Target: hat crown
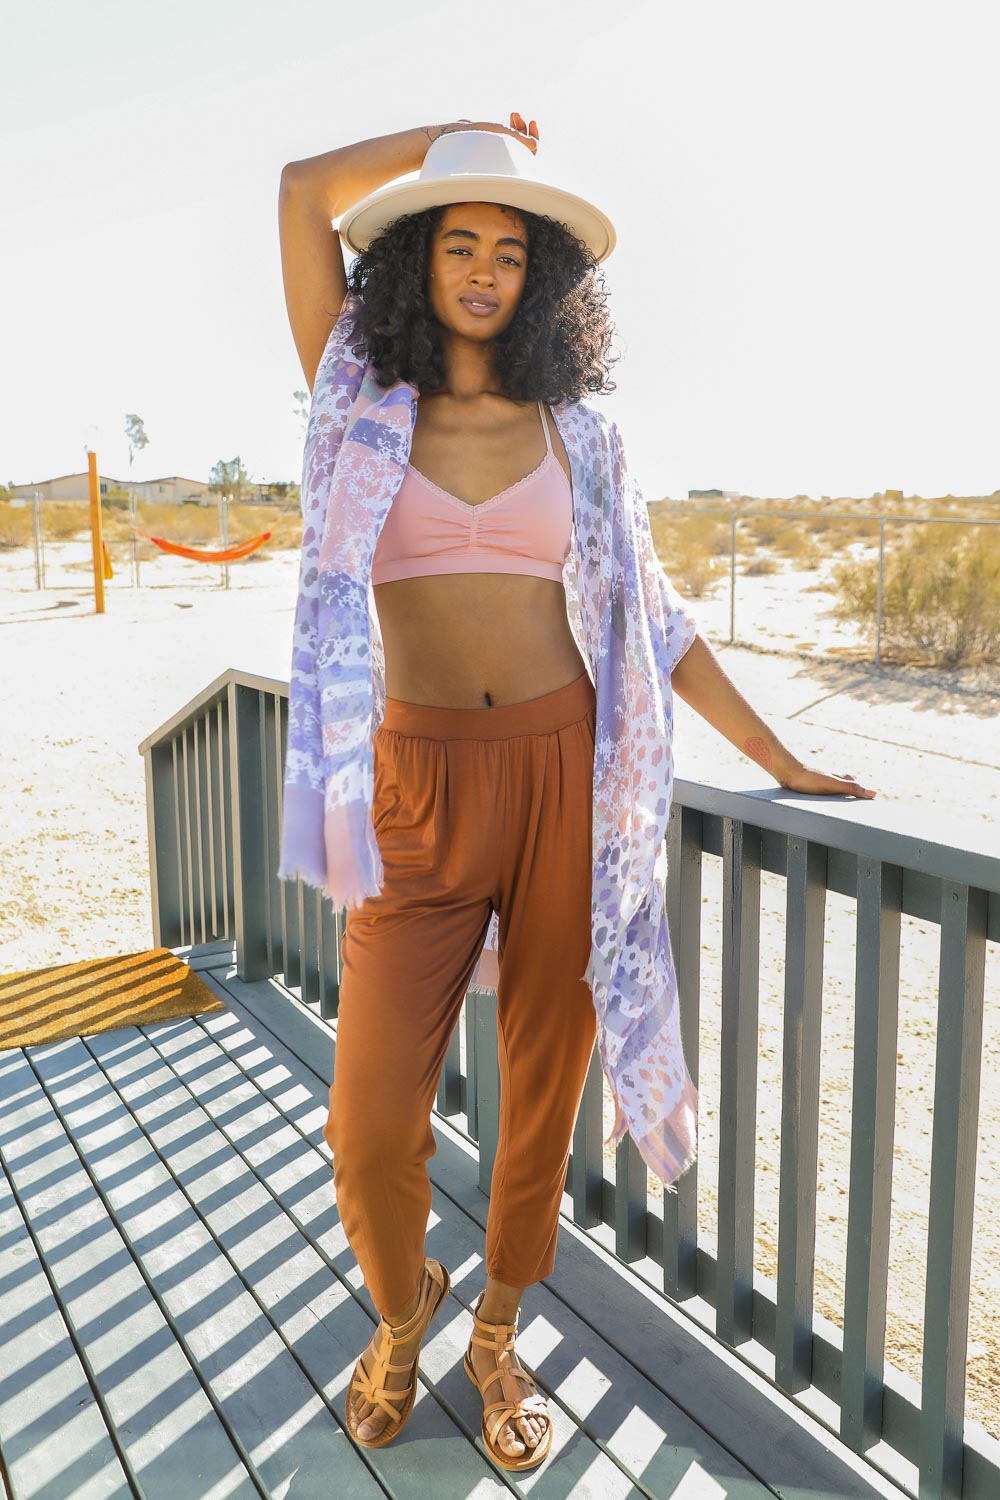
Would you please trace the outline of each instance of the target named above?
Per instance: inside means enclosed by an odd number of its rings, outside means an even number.
[[[349,249],[359,254],[396,219],[443,205],[466,202],[493,202],[556,220],[586,244],[598,261],[608,257],[615,244],[615,229],[606,214],[581,196],[545,181],[538,174],[535,153],[522,138],[502,131],[475,129],[445,131],[426,150],[418,175],[385,184],[346,209],[339,219],[338,231]]]
[[[534,180],[532,169],[534,158],[529,148],[508,134],[481,130],[447,132],[438,137],[427,149],[418,179],[424,181],[460,176],[495,176]]]

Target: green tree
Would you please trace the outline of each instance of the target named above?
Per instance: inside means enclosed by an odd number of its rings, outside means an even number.
[[[306,431],[308,422],[310,399],[309,393],[304,390],[297,390],[292,393],[295,404],[294,412],[300,423],[303,435]]]
[[[235,502],[239,502],[250,481],[249,475],[242,463],[241,458],[237,455],[233,460],[219,460],[211,469],[209,477],[209,486],[212,491],[231,495]]]
[[[143,450],[148,444],[149,440],[144,428],[144,421],[137,414],[126,414],[125,421],[125,430],[129,451],[130,478],[135,451]]]

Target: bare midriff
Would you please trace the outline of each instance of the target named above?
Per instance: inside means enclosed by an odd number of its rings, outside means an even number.
[[[384,646],[386,695],[403,701],[447,708],[482,708],[524,701],[562,688],[587,670],[567,616],[565,589],[561,581],[532,575],[477,572],[417,576],[380,583],[373,588]],[[458,434],[447,426],[433,397],[423,396],[410,457],[415,467],[448,490],[464,481],[470,487],[461,497],[471,504],[501,491],[538,465],[546,451],[536,404],[485,403],[480,430],[467,430],[464,450],[475,455],[474,473],[459,455]],[[569,459],[554,422],[549,422],[553,448],[566,476],[570,478]]]
[[[555,580],[516,574],[454,574],[408,578],[374,586],[385,657],[385,690],[388,698],[454,709],[499,706],[538,697],[568,684],[587,670],[568,620],[564,585]]]

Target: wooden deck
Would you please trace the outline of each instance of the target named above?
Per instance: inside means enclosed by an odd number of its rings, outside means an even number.
[[[244,986],[235,977],[228,945],[192,955],[192,962],[226,1001],[229,1012],[0,1053],[0,1476],[11,1500],[95,1500],[112,1495],[174,1500],[261,1496],[339,1500],[388,1495],[403,1500],[456,1500],[527,1491],[544,1499],[617,1500],[640,1496],[689,1500],[900,1496],[900,1491],[564,1218],[556,1271],[524,1296],[518,1349],[548,1396],[555,1430],[551,1457],[521,1481],[490,1464],[479,1434],[480,1399],[461,1367],[480,1286],[487,1199],[478,1191],[475,1149],[454,1122],[437,1119],[428,1250],[449,1266],[453,1289],[423,1348],[417,1402],[402,1437],[382,1451],[355,1448],[343,1427],[343,1402],[355,1360],[371,1335],[375,1312],[338,1221],[324,1127],[334,1048],[330,1031],[274,981]]]

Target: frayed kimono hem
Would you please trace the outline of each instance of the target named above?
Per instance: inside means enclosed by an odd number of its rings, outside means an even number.
[[[686,1074],[681,1096],[669,1113],[658,1121],[652,1130],[642,1136],[632,1128],[631,1133],[642,1158],[649,1170],[663,1183],[665,1191],[676,1192],[676,1182],[697,1159],[697,1130],[699,1094],[690,1077]],[[616,1109],[615,1122],[603,1145],[616,1145],[630,1130],[629,1122],[611,1086]]]

